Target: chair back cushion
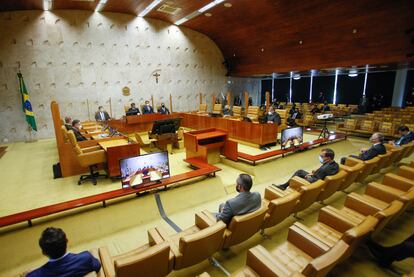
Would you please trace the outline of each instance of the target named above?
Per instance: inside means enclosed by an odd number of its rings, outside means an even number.
[[[68,138],[70,143],[72,144],[73,148],[78,155],[81,154],[82,154],[82,150],[78,144],[74,133],[72,130],[69,130],[67,133]]]
[[[206,112],[207,110],[207,104],[200,104],[199,109],[200,112]]]
[[[64,142],[67,143],[69,142],[68,133],[67,129],[66,129],[65,125],[62,125],[61,128],[61,130]]]
[[[313,204],[317,199],[318,196],[326,183],[322,180],[319,180],[315,182],[308,185],[301,186],[300,191],[301,195],[298,204],[294,207],[294,212],[298,212],[303,210],[307,208]]]
[[[346,119],[344,125],[345,128],[350,129],[354,129],[356,128],[357,120],[353,119]]]
[[[222,105],[220,104],[214,104],[213,109],[213,113],[221,113],[222,111]]]
[[[233,106],[232,110],[233,112],[233,116],[241,116],[242,111],[242,107],[238,106]]]
[[[327,176],[325,179],[325,184],[322,190],[317,199],[318,201],[322,201],[328,198],[336,192],[337,192],[346,179],[346,178],[348,174],[345,170],[341,170],[336,174],[331,176]]]
[[[268,206],[268,210],[265,217],[262,228],[266,228],[274,226],[282,221],[288,217],[292,213],[294,208],[299,200],[301,193],[294,191],[280,198],[277,198],[269,202]]]
[[[378,158],[380,157],[374,157],[373,159],[364,161],[365,167],[363,168],[363,172],[357,177],[356,182],[360,182],[364,181],[366,177],[370,175],[373,170],[378,163],[380,159]]]
[[[176,259],[174,268],[177,269],[187,267],[198,263],[206,259],[211,256],[221,248],[223,242],[223,238],[226,228],[226,224],[221,221],[219,221],[211,226],[201,230],[193,234],[187,235],[180,238],[179,245],[179,250],[182,255],[180,259]]]
[[[152,246],[145,250],[141,252],[134,252],[127,256],[123,256],[120,258],[114,260],[114,264],[116,275],[118,277],[122,277],[137,276],[137,274],[140,276],[164,276],[168,275],[169,271],[169,259],[170,247],[167,242],[163,242],[163,243]]]
[[[267,210],[267,206],[263,205],[257,210],[253,212],[243,215],[234,216],[229,224],[228,229],[225,233],[225,238],[224,242],[223,247],[226,248],[239,243],[246,240],[255,234],[260,228]]]

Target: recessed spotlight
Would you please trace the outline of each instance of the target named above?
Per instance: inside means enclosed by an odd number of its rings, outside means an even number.
[[[205,13],[204,15],[207,17],[211,17],[213,15],[210,13]]]
[[[354,29],[352,30],[353,34],[356,34],[358,30],[356,29]]]
[[[302,45],[303,43],[302,39],[301,41],[300,39],[299,44]]]
[[[264,52],[264,48],[261,48],[260,51],[263,52]]]
[[[232,7],[232,4],[230,3],[225,3],[224,6],[228,8]]]
[[[236,57],[236,54],[234,52],[233,57]]]

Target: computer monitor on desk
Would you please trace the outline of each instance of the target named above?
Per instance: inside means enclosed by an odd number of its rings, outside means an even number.
[[[151,135],[159,135],[171,133],[175,133],[180,127],[181,122],[181,118],[173,118],[175,119],[158,120],[153,122],[153,126],[152,128]]]

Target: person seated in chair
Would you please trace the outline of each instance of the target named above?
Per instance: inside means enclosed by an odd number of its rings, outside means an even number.
[[[166,107],[164,103],[162,103],[160,108],[159,108],[157,112],[161,114],[170,114],[170,112],[168,108]]]
[[[314,104],[313,107],[310,112],[311,112],[312,115],[314,115],[321,112],[322,111],[318,108],[317,104]]]
[[[327,102],[324,102],[323,106],[321,110],[322,112],[326,112],[330,111],[330,108]]]
[[[141,113],[138,107],[137,108],[135,103],[131,103],[131,107],[128,109],[127,114],[128,115],[134,115],[141,114]]]
[[[393,141],[388,142],[394,146],[399,146],[404,145],[414,140],[414,133],[410,131],[408,127],[403,125],[398,128],[398,132],[400,136],[399,140]]]
[[[104,122],[110,120],[111,118],[108,113],[104,110],[103,106],[99,106],[98,109],[99,110],[95,113],[95,117],[96,121],[100,122]]]
[[[261,207],[261,202],[262,202],[260,193],[256,192],[250,192],[252,185],[252,179],[250,175],[246,174],[240,174],[236,181],[236,189],[239,194],[234,198],[228,200],[224,203],[220,204],[219,209],[219,213],[215,214],[217,221],[221,220],[228,225],[231,221],[233,217],[237,215],[241,215],[253,212],[257,210]]]
[[[154,113],[153,108],[154,107],[150,106],[150,102],[147,100],[146,99],[144,107],[142,108],[143,114],[150,114]]]
[[[80,129],[82,129],[82,127],[80,123],[80,120],[76,119],[72,121],[72,130],[74,133],[77,141],[84,141],[88,139],[86,138],[81,134]]]
[[[383,143],[384,139],[384,136],[380,133],[375,133],[370,137],[370,141],[371,141],[373,145],[368,149],[364,148],[360,150],[360,154],[358,156],[356,155],[351,155],[349,156],[363,161],[369,160],[379,155],[387,154],[386,153],[386,149]],[[344,158],[341,158],[341,164],[345,164],[346,160],[346,157],[342,157]]]
[[[66,116],[65,119],[65,126],[67,130],[68,131],[73,129],[72,124],[72,118],[68,116]]]
[[[321,150],[319,157],[319,160],[322,165],[315,171],[313,171],[310,173],[304,170],[298,170],[294,173],[292,177],[298,176],[302,178],[307,180],[308,182],[313,183],[319,180],[324,180],[326,176],[336,175],[339,171],[339,166],[334,159],[335,155],[334,150],[327,148]],[[289,185],[289,181],[285,183],[278,185],[273,185],[282,190],[288,189]]]
[[[229,105],[225,105],[224,109],[223,110],[223,116],[231,116],[232,114],[232,112]]]
[[[295,109],[292,114],[291,113],[288,119],[288,125],[291,126],[297,126],[296,121],[296,119],[300,119],[302,118],[302,114],[299,109],[300,108],[295,108]]]
[[[265,117],[265,122],[271,124],[275,124],[280,125],[281,123],[281,119],[280,115],[276,112],[275,111],[273,107],[270,107],[268,112]]]
[[[89,251],[85,251],[78,254],[67,253],[67,243],[68,241],[66,235],[61,228],[48,227],[43,232],[38,242],[43,254],[49,258],[49,261],[41,267],[30,272],[25,276],[30,277],[38,277],[55,276],[64,277],[83,276],[92,272],[98,272],[101,268],[100,261],[93,256]]]

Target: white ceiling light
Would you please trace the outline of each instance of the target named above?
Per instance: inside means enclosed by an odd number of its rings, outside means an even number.
[[[43,10],[46,11],[51,10],[52,6],[52,0],[44,0],[43,3]]]
[[[203,13],[204,12],[221,3],[225,1],[226,0],[214,0],[216,1],[211,2],[198,10],[199,13]]]
[[[154,0],[151,4],[146,7],[138,16],[143,17],[146,15],[158,5],[164,0]]]
[[[189,19],[185,17],[181,19],[176,22],[175,21],[175,25],[180,25],[188,21]]]
[[[358,72],[357,69],[350,69],[349,72],[348,76],[351,77],[357,77],[358,76]]]
[[[107,2],[107,0],[100,0],[98,4],[95,9],[96,12],[101,12],[106,4]]]
[[[294,80],[299,80],[301,78],[300,74],[295,74],[293,77]]]

